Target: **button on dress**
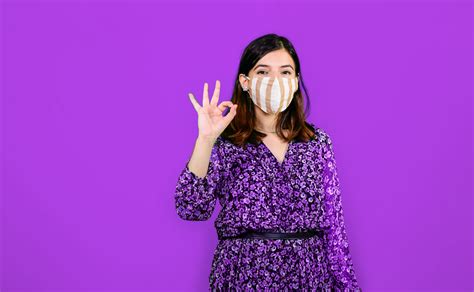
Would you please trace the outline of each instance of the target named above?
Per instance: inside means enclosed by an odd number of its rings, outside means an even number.
[[[214,252],[209,279],[209,289],[213,291],[229,291],[287,290],[292,289],[310,291],[361,291],[356,278],[345,227],[340,188],[332,142],[327,132],[309,123],[315,130],[315,135],[309,142],[290,140],[283,162],[279,161],[262,141],[257,144],[246,143],[247,147],[239,147],[222,137],[218,137],[213,147],[207,174],[202,179],[189,170],[187,160],[178,179],[175,192],[175,203],[178,216],[184,220],[203,221],[210,218],[218,200],[222,208],[214,224],[219,240]],[[226,237],[238,235],[248,229],[275,232],[296,232],[314,229],[323,231],[321,235],[308,238],[290,239],[244,238],[222,239]]]

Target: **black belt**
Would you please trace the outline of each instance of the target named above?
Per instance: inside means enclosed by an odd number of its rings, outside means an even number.
[[[232,236],[225,236],[218,238],[222,240],[224,239],[247,238],[273,239],[297,239],[308,238],[312,237],[316,235],[321,236],[323,232],[322,230],[311,230],[298,232],[288,233],[282,233],[262,231],[252,230],[248,230],[238,235]]]

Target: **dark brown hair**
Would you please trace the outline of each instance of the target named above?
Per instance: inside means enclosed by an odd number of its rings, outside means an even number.
[[[249,95],[248,91],[243,91],[238,77],[241,73],[248,75],[249,72],[261,58],[270,52],[277,50],[284,49],[289,53],[295,64],[296,75],[299,75],[300,84],[289,106],[277,116],[276,131],[278,136],[287,141],[293,140],[306,141],[315,137],[315,129],[310,123],[306,122],[306,113],[309,112],[309,100],[306,87],[303,82],[299,59],[293,46],[290,41],[286,38],[272,33],[264,35],[254,40],[245,48],[241,57],[240,63],[235,81],[231,102],[238,105],[237,114],[226,128],[221,135],[224,138],[239,146],[244,146],[247,142],[255,144],[261,142],[261,139],[267,135],[254,129],[256,122],[256,117],[253,103]],[[303,110],[303,95],[300,88],[304,89],[306,100],[306,108]],[[288,136],[284,135],[283,129],[288,129]]]

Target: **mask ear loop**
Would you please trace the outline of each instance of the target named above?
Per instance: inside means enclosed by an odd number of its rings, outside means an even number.
[[[300,87],[300,85],[299,87],[300,77],[300,73],[298,73],[296,77],[297,80],[296,83],[298,86],[298,91]]]
[[[239,74],[242,75],[245,79],[249,80],[251,79],[247,76],[243,74]],[[245,91],[248,91],[248,88],[247,87],[243,87],[244,92]]]
[[[246,99],[249,104],[251,105],[252,103],[252,101],[250,97],[250,92],[248,92],[248,88],[247,87],[243,87],[243,91],[247,92],[248,94],[248,98]],[[242,75],[245,79],[250,80],[250,78],[244,74],[241,73],[240,75]],[[253,107],[252,106],[249,107],[250,109],[251,112],[253,109]]]

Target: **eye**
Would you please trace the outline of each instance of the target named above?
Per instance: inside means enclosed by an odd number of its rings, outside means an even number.
[[[289,75],[293,72],[289,71],[285,71],[282,73],[289,73],[286,75]]]
[[[264,71],[260,71],[256,72],[256,74],[265,73],[267,72]]]

